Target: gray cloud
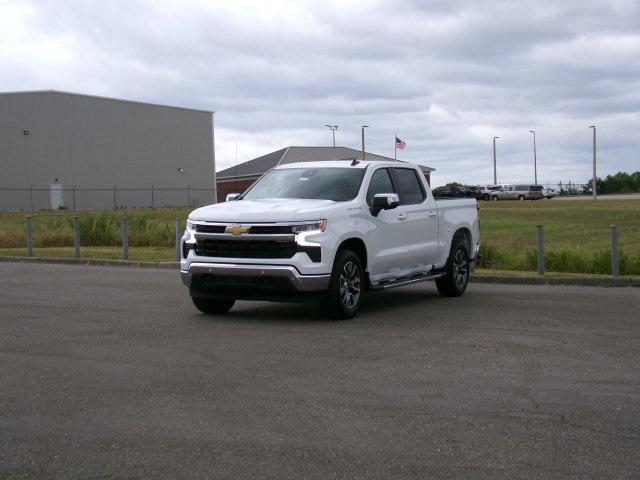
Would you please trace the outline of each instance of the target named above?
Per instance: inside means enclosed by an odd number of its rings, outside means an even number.
[[[368,150],[392,155],[394,131],[409,144],[400,158],[430,164],[438,169],[435,181],[486,182],[492,178],[491,136],[498,135],[499,180],[524,182],[532,177],[530,128],[537,130],[540,179],[547,182],[585,181],[590,175],[590,123],[599,124],[601,174],[640,169],[640,28],[640,5],[637,1],[491,2],[454,1],[322,2],[247,1],[221,2],[90,2],[71,0],[56,2],[0,3],[0,90],[58,89],[216,110],[217,157],[219,168],[233,164],[237,139],[240,161],[292,144],[324,145],[331,139],[325,123],[338,123],[338,143],[358,148],[360,124],[371,124],[367,137]]]

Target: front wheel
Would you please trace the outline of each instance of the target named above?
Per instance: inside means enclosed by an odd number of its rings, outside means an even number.
[[[466,243],[461,239],[454,242],[452,246],[445,270],[446,275],[436,280],[436,285],[440,294],[446,297],[452,297],[461,296],[465,291],[468,285],[470,270],[470,263]]]
[[[227,312],[231,309],[235,302],[235,299],[212,299],[196,297],[192,297],[192,300],[197,309],[203,313],[211,315],[228,313]]]
[[[354,317],[357,313],[361,305],[364,283],[364,272],[360,258],[352,250],[341,250],[337,254],[332,273],[329,287],[320,304],[323,311],[330,317],[336,319],[348,319]]]
[[[490,195],[488,194],[484,194],[482,198],[485,201],[489,201],[490,199]]]

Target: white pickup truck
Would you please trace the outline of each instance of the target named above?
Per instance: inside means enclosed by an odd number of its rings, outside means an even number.
[[[435,200],[420,169],[412,164],[395,162],[338,160],[287,164],[275,167],[241,195],[228,195],[227,202],[199,208],[190,214],[182,241],[181,275],[196,307],[206,314],[222,314],[228,312],[237,300],[301,301],[318,303],[329,316],[338,319],[351,318],[359,311],[365,293],[434,279],[439,291],[443,296],[461,296],[466,289],[472,264],[477,259],[480,244],[477,202],[473,199]]]

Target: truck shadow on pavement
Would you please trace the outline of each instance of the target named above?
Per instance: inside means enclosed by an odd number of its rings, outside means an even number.
[[[342,323],[325,316],[318,305],[314,303],[287,303],[243,301],[239,300],[228,314],[216,316],[198,315],[197,311],[193,313],[201,320],[208,322],[229,322],[242,321],[288,323],[315,322]],[[366,321],[378,317],[383,313],[385,318],[402,318],[408,314],[413,314],[427,308],[431,309],[443,302],[459,301],[462,299],[451,299],[443,298],[434,288],[423,285],[422,287],[372,293],[367,293],[358,315],[354,318],[345,322]]]

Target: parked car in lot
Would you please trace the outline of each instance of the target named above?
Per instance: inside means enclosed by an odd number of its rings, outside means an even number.
[[[551,188],[547,188],[542,190],[543,194],[543,196],[547,198],[547,199],[551,199],[559,195],[559,192],[555,189]]]
[[[491,199],[495,201],[500,200],[535,200],[544,198],[542,193],[543,187],[539,185],[508,185],[500,191],[491,194]]]
[[[433,189],[433,196],[436,198],[463,198],[468,196],[466,189],[462,186],[454,185],[449,185],[447,186],[443,186],[437,187]]]
[[[389,162],[354,161],[298,162],[277,166],[266,174],[243,194],[229,194],[227,202],[196,209],[188,216],[186,231],[181,240],[181,276],[196,307],[206,314],[224,314],[239,300],[295,301],[316,302],[332,318],[351,318],[359,311],[365,292],[382,290],[434,279],[438,290],[443,296],[458,296],[464,293],[469,279],[470,267],[477,258],[480,244],[476,199],[456,199],[436,200],[419,167]]]
[[[483,186],[478,186],[479,190],[479,199],[486,200],[486,201],[491,200],[492,194],[499,192],[503,189],[503,185],[485,185]]]

